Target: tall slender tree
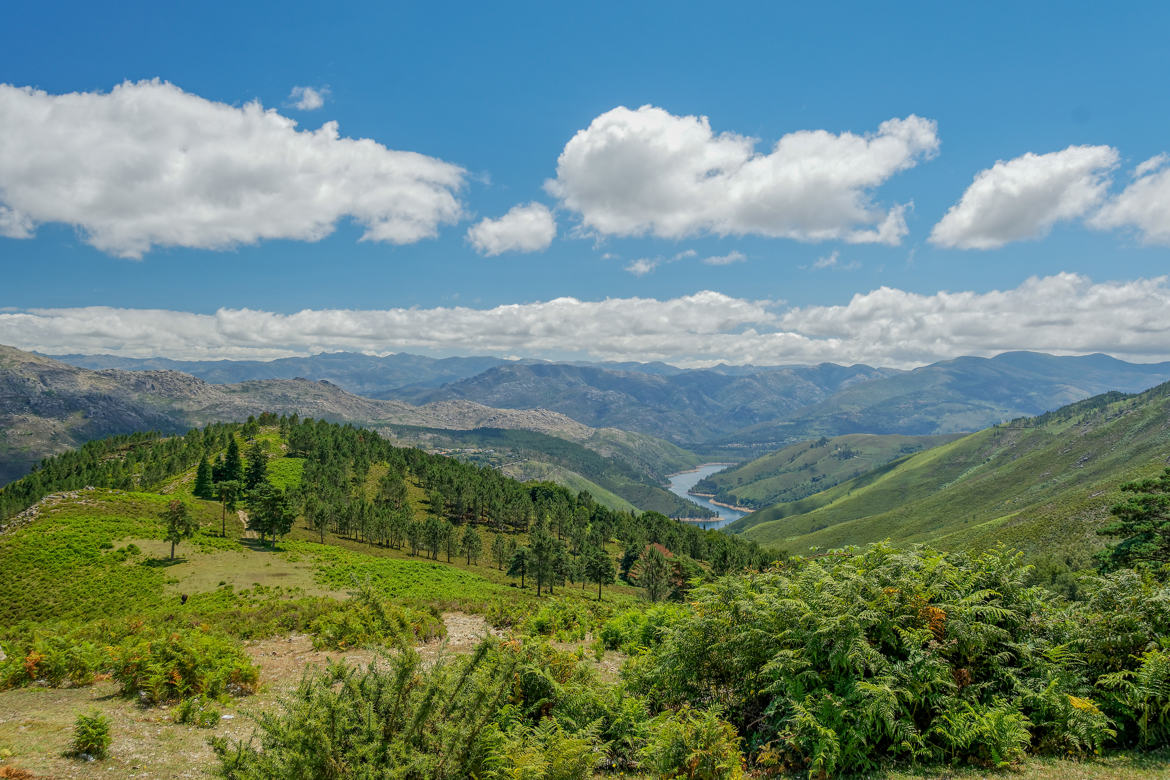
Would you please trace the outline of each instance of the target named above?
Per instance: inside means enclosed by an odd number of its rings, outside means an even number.
[[[194,535],[198,527],[197,523],[191,516],[189,508],[185,502],[178,499],[170,501],[162,517],[166,526],[165,533],[165,539],[171,543],[170,559],[174,561],[176,544]]]

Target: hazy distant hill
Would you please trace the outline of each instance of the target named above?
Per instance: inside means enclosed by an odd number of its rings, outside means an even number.
[[[477,374],[510,361],[492,357],[455,357],[438,359],[403,353],[380,357],[356,353],[339,352],[319,354],[302,358],[286,358],[267,361],[183,361],[164,358],[126,358],[109,355],[58,355],[50,357],[74,366],[93,369],[154,370],[179,370],[213,384],[228,384],[252,380],[301,378],[329,381],[352,393],[372,398],[400,398]]]
[[[1170,363],[1132,364],[1103,355],[1061,357],[1029,352],[1011,352],[992,358],[962,357],[852,385],[781,420],[729,432],[707,444],[770,449],[805,440],[854,433],[921,435],[974,431],[1005,420],[1037,414],[1107,391],[1138,392],[1170,379]]]
[[[756,509],[761,509],[782,501],[794,501],[824,490],[898,458],[953,440],[960,434],[912,437],[896,435],[850,434],[794,444],[746,463],[714,474],[695,485],[694,492],[713,496],[716,501]]]
[[[754,368],[745,373],[710,370],[689,370],[667,375],[564,364],[512,364],[497,367],[422,395],[419,400],[463,399],[503,408],[549,408],[592,426],[621,428],[649,433],[688,446],[714,439],[722,440],[731,431],[793,415],[853,384],[890,375],[892,371],[864,366],[845,367],[831,364],[804,367]]]
[[[0,485],[22,475],[43,458],[101,436],[145,430],[175,432],[216,421],[237,420],[266,411],[356,423],[377,428],[396,425],[459,430],[479,428],[531,430],[581,447],[596,457],[617,457],[630,480],[653,488],[649,491],[626,491],[636,505],[640,496],[657,506],[681,508],[685,504],[658,486],[665,474],[697,464],[698,457],[675,446],[642,434],[593,429],[558,413],[542,410],[495,409],[467,401],[446,401],[418,407],[400,401],[368,399],[352,394],[329,382],[300,379],[255,380],[231,384],[212,384],[175,370],[90,370],[0,345]]]
[[[740,519],[729,528],[759,542],[800,552],[814,545],[825,548],[889,539],[896,543],[923,542],[949,549],[980,549],[1002,542],[1035,555],[1066,554],[1083,563],[1089,552],[1104,544],[1093,532],[1108,515],[1108,508],[1119,499],[1118,485],[1127,480],[1160,472],[1170,459],[1170,386],[1169,382],[1137,395],[1110,393],[1073,404],[1050,413],[997,426],[905,458],[798,501],[780,504]]]

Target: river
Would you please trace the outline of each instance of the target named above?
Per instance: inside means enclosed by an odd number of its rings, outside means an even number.
[[[721,463],[711,463],[702,465],[695,470],[669,476],[669,490],[679,496],[690,500],[702,506],[718,513],[718,517],[704,522],[697,522],[693,524],[705,529],[713,529],[720,528],[746,515],[747,513],[716,505],[704,498],[691,495],[687,492],[700,480],[733,464]]]

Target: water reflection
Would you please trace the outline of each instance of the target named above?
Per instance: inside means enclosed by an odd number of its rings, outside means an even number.
[[[746,515],[747,513],[714,504],[705,498],[689,495],[687,491],[693,487],[698,481],[731,465],[726,463],[712,463],[703,465],[695,470],[670,476],[669,490],[677,495],[681,496],[718,513],[718,518],[712,518],[708,521],[693,523],[704,529],[715,528],[720,528]]]

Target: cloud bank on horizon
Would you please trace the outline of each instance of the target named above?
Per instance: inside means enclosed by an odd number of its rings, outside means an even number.
[[[623,298],[589,301],[567,298],[483,309],[448,307],[375,310],[309,310],[288,314],[240,309],[203,314],[157,309],[82,308],[0,311],[0,343],[47,353],[108,353],[131,357],[164,356],[180,359],[266,359],[341,350],[377,353],[418,350],[439,354],[485,354],[626,361],[663,361],[686,367],[725,363],[758,365],[833,362],[909,367],[964,355],[988,356],[1011,350],[1031,350],[1061,354],[1103,353],[1138,362],[1170,360],[1170,278],[1096,283],[1082,275],[1063,273],[1030,278],[1014,289],[985,292],[941,292],[927,296],[885,287],[855,296],[845,305],[784,308],[779,301],[738,299],[711,290],[671,299]]]

